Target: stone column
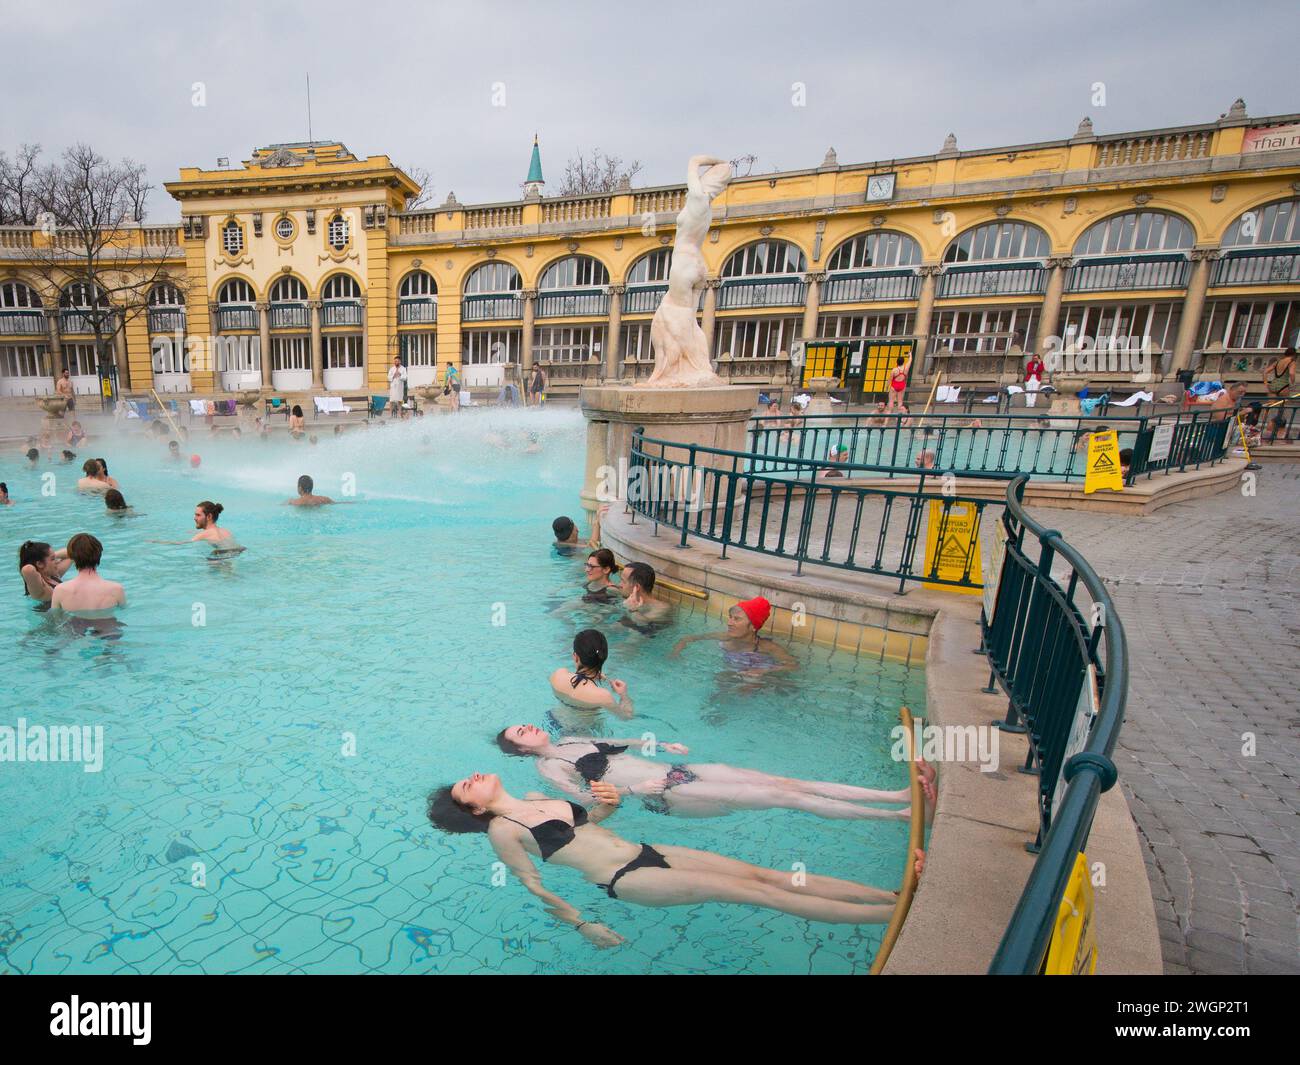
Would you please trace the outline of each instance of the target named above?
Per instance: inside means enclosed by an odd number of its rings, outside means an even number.
[[[271,367],[271,353],[269,311],[269,302],[262,301],[255,304],[259,314],[259,324],[260,366],[262,387],[268,389],[272,388]]]
[[[312,387],[319,390],[323,388],[323,360],[321,318],[322,300],[311,300],[309,303],[311,327],[311,359]]]
[[[708,278],[705,282],[706,289],[703,306],[701,327],[706,339],[707,349],[711,358],[714,348],[714,337],[717,303],[717,293],[722,283],[721,278]]]
[[[538,293],[537,289],[526,289],[521,292],[524,301],[522,321],[521,356],[524,376],[526,380],[531,374],[534,362],[533,356],[535,303]]]
[[[606,380],[615,380],[619,375],[619,369],[621,342],[621,297],[626,291],[626,284],[609,285],[607,289],[610,298],[606,344],[602,378]]]
[[[53,380],[57,384],[62,369],[61,340],[59,329],[59,312],[56,307],[54,310],[45,309],[46,324],[50,355],[50,367]]]
[[[1067,256],[1047,259],[1049,274],[1033,351],[1041,357],[1046,350],[1047,338],[1057,335],[1062,295],[1067,271],[1073,264],[1073,259]]]
[[[827,275],[826,271],[806,273],[804,279],[808,286],[807,295],[802,327],[802,337],[806,342],[816,339],[818,332],[818,322],[820,303],[820,284],[826,280]]]
[[[1184,301],[1169,376],[1173,376],[1178,371],[1188,368],[1198,332],[1213,261],[1219,257],[1219,250],[1211,248],[1194,248],[1189,255],[1193,263],[1192,274]]]
[[[117,385],[119,393],[123,393],[131,388],[131,379],[127,352],[124,320],[121,315],[115,315],[113,319],[114,325],[112,340],[115,361],[117,368]]]
[[[368,392],[370,389],[369,340],[369,330],[367,310],[367,301],[368,297],[363,295],[360,299],[362,334],[361,346],[362,352],[363,386]],[[385,378],[385,389],[387,383],[386,378],[387,370],[385,366],[384,370]]]
[[[928,345],[936,288],[936,277],[941,269],[940,264],[927,264],[918,268],[921,284],[914,328],[916,340],[913,356],[913,366],[921,364],[924,368],[924,376],[928,377],[931,372],[931,360],[928,353]]]

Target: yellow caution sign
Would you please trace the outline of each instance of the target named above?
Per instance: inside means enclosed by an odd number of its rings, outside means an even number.
[[[1084,492],[1090,494],[1098,490],[1123,491],[1123,477],[1120,459],[1117,433],[1113,430],[1094,431],[1089,435],[1086,466]]]
[[[1097,958],[1094,924],[1094,896],[1086,855],[1079,853],[1058,910],[1042,971],[1043,975],[1091,975],[1095,973]]]
[[[979,536],[980,512],[973,502],[935,500],[930,503],[928,520],[924,576],[932,575],[944,581],[965,581],[978,586],[982,579],[980,540]],[[976,595],[982,594],[980,587],[959,587],[927,581],[923,586]]]

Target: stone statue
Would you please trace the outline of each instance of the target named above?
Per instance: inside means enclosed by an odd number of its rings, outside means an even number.
[[[696,319],[698,295],[708,273],[701,248],[712,220],[711,202],[727,185],[732,175],[730,163],[701,154],[688,162],[687,194],[683,208],[678,214],[667,291],[654,316],[651,327],[651,341],[655,359],[655,368],[650,378],[640,386],[677,388],[721,385],[726,384],[712,369],[707,339]]]

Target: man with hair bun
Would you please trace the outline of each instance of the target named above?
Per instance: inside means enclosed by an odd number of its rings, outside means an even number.
[[[221,504],[210,501],[202,501],[196,505],[193,517],[197,531],[188,541],[167,541],[155,540],[150,542],[163,544],[174,545],[197,542],[210,542],[213,546],[213,559],[229,557],[245,550],[235,539],[233,534],[229,529],[218,526],[218,519],[224,508]]]
[[[83,617],[109,617],[115,608],[126,605],[125,593],[122,584],[106,580],[99,575],[98,570],[104,548],[98,539],[87,533],[78,533],[69,540],[66,551],[68,557],[77,568],[76,577],[58,584],[52,589],[51,608],[56,611],[62,610]]]

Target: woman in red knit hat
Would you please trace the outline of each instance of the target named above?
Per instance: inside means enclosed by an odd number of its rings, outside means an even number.
[[[771,615],[771,604],[764,596],[757,596],[733,606],[728,612],[726,631],[685,637],[678,641],[668,657],[676,657],[688,644],[704,640],[717,640],[721,642],[725,667],[747,679],[758,679],[768,674],[795,670],[798,666],[797,660],[775,641],[760,636],[760,631]]]

